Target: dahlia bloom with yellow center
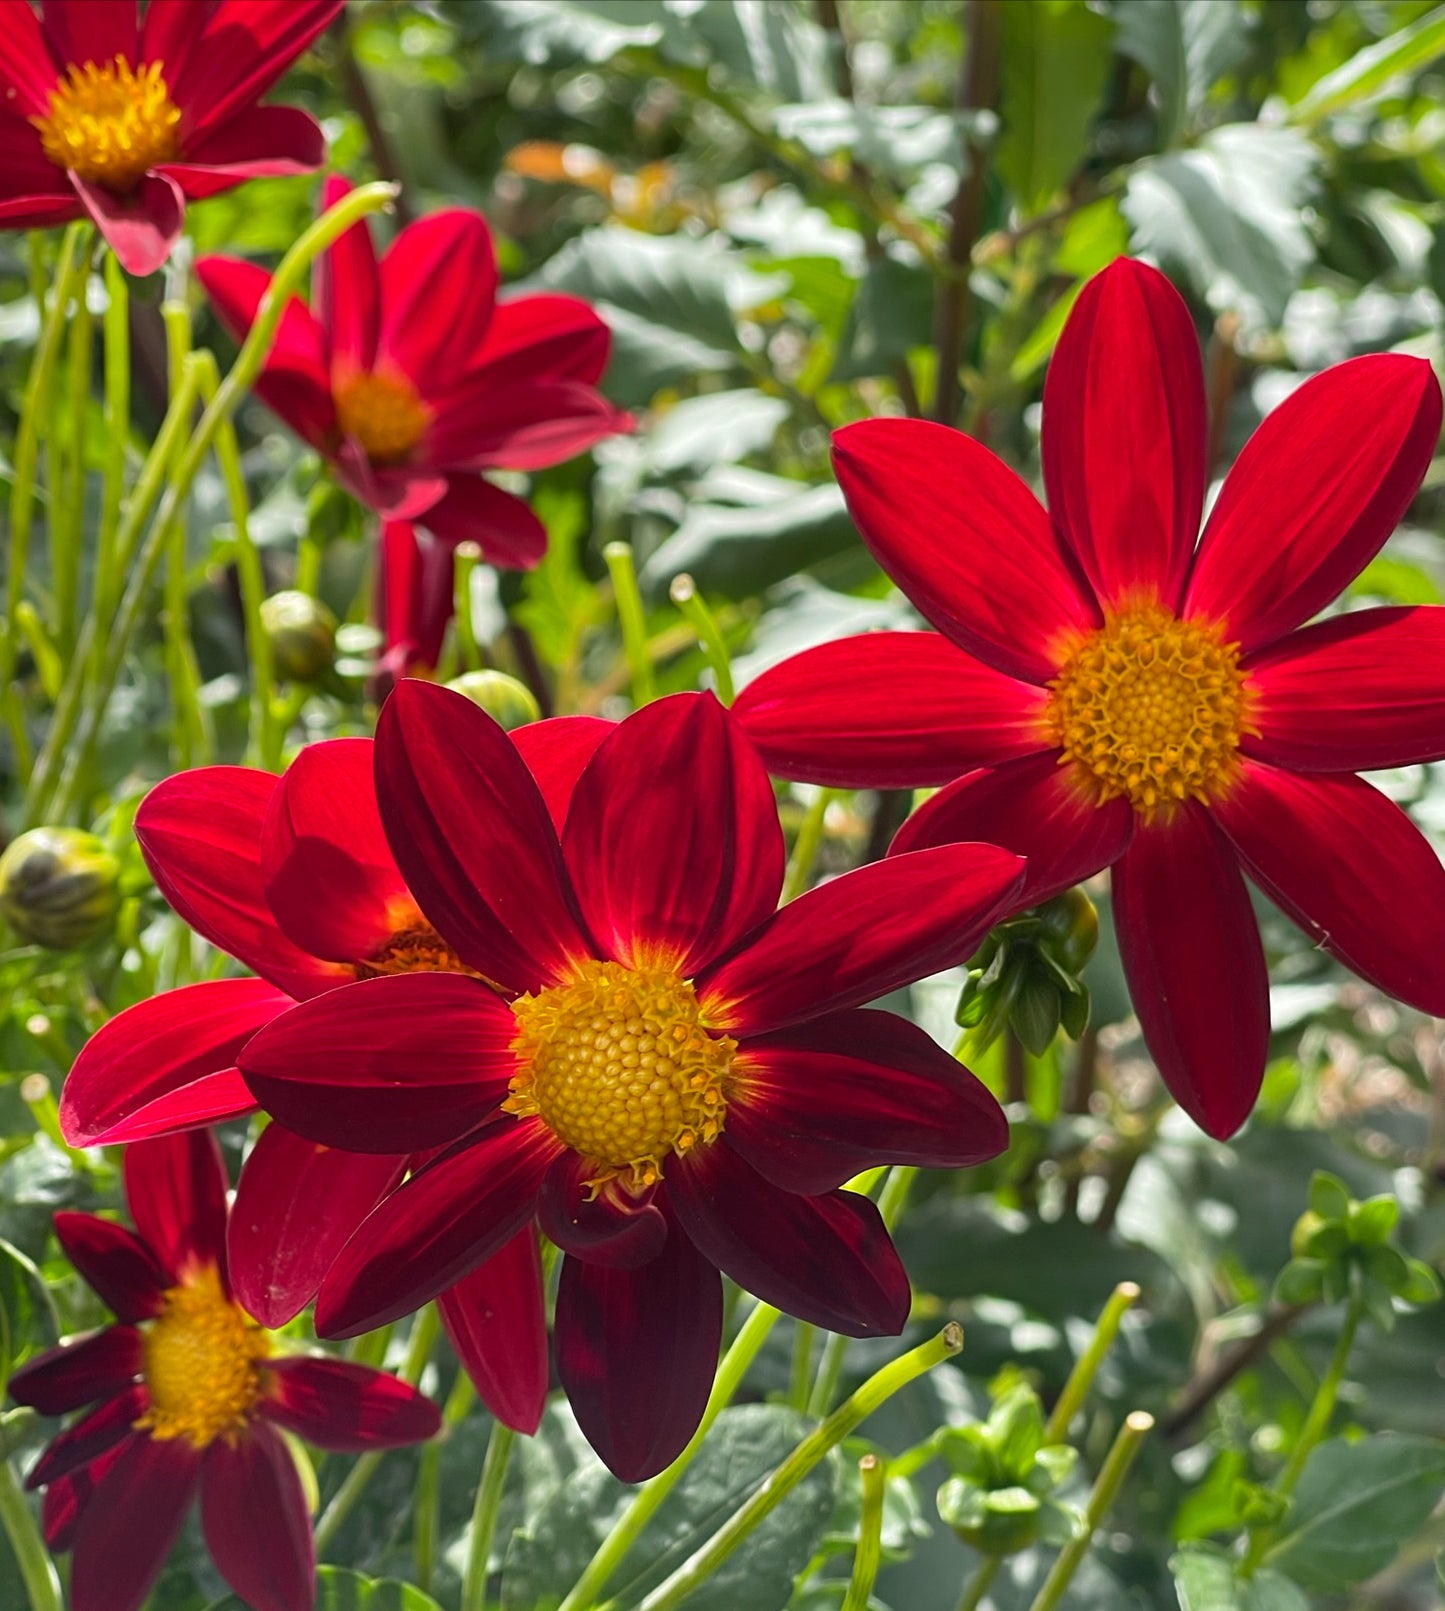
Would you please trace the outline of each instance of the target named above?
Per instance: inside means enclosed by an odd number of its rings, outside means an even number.
[[[116,1315],[115,1323],[30,1360],[9,1379],[14,1399],[52,1416],[96,1405],[53,1440],[29,1474],[28,1487],[45,1488],[42,1517],[48,1547],[72,1552],[71,1611],[137,1611],[148,1595],[197,1497],[206,1544],[222,1576],[255,1611],[309,1611],[316,1595],[310,1513],[295,1462],[280,1431],[296,1433],[319,1448],[355,1452],[396,1447],[433,1437],[441,1425],[436,1406],[403,1382],[367,1367],[331,1358],[277,1355],[267,1332],[237,1299],[228,1280],[226,1172],[214,1136],[200,1129],[127,1149],[124,1186],[136,1230],[83,1213],[57,1213],[54,1228],[68,1259]]]
[[[1152,1055],[1175,1098],[1204,1129],[1223,1139],[1247,1118],[1261,1085],[1269,1028],[1266,967],[1244,874],[1333,955],[1383,990],[1431,1014],[1445,1013],[1445,869],[1402,810],[1354,773],[1445,758],[1445,608],[1362,609],[1307,625],[1376,554],[1417,492],[1439,437],[1442,398],[1428,362],[1394,353],[1356,358],[1306,381],[1266,418],[1231,468],[1199,538],[1206,485],[1206,408],[1196,327],[1182,299],[1155,269],[1121,258],[1086,285],[1066,323],[1044,387],[1042,454],[1048,513],[1016,475],[974,439],[928,421],[877,418],[834,434],[836,470],[856,524],[876,558],[937,632],[874,634],[810,649],[767,671],[741,693],[735,712],[777,775],[836,786],[943,787],[902,827],[893,854],[964,839],[997,842],[1028,856],[1027,898],[1036,902],[1112,865],[1115,921],[1131,996]]]

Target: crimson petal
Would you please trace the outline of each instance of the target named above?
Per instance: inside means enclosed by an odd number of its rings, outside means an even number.
[[[574,715],[546,719],[529,723],[512,731],[510,737],[537,784],[560,836],[564,826],[575,786],[583,771],[601,743],[613,729],[614,723],[592,716]]]
[[[65,66],[110,62],[117,56],[132,64],[139,60],[138,46],[137,7],[125,0],[121,3],[98,7],[83,0],[47,0],[41,15],[44,36],[56,61]]]
[[[0,92],[0,100],[7,100],[21,118],[42,117],[48,114],[50,96],[61,76],[56,62],[47,47],[39,15],[28,5],[0,4],[0,84],[13,91],[13,98]]]
[[[252,1423],[244,1435],[232,1441],[217,1439],[205,1451],[201,1487],[201,1518],[206,1544],[221,1575],[253,1611],[312,1611],[315,1595],[315,1554],[308,1507],[294,1459],[284,1440],[263,1423]]]
[[[446,475],[444,494],[418,517],[420,523],[449,545],[471,540],[481,547],[486,562],[500,569],[531,569],[539,563],[547,550],[548,534],[542,521],[524,500],[502,490],[479,474],[463,472]],[[448,556],[447,576],[450,582],[451,562]]]
[[[169,1272],[182,1281],[197,1269],[214,1266],[226,1281],[226,1231],[228,1178],[217,1138],[210,1130],[193,1130],[181,1134],[139,1142],[129,1147],[124,1158],[124,1180],[127,1203],[138,1233]]]
[[[139,1611],[180,1532],[198,1483],[201,1457],[186,1438],[158,1440],[147,1437],[130,1440],[86,1501],[74,1537],[70,1590],[70,1611]]]
[[[505,1425],[528,1436],[536,1432],[545,1407],[549,1382],[548,1336],[541,1261],[536,1230],[528,1223],[477,1269],[442,1292],[437,1299],[439,1315],[456,1354],[490,1413]]]
[[[310,114],[298,108],[283,106],[252,106],[187,147],[182,160],[158,164],[157,172],[175,181],[189,200],[208,199],[252,178],[293,176],[314,171],[326,159],[326,139],[320,126]]]
[[[149,1407],[149,1395],[143,1384],[136,1384],[108,1400],[92,1413],[60,1433],[52,1440],[26,1479],[26,1487],[32,1489],[48,1485],[89,1465],[131,1437],[134,1425]]]
[[[591,305],[580,298],[552,293],[522,295],[498,303],[483,343],[472,361],[477,371],[483,370],[499,388],[535,377],[572,378],[592,385],[599,382],[608,364],[611,339],[609,328]]]
[[[87,1466],[57,1478],[48,1485],[42,1499],[42,1529],[47,1546],[56,1554],[70,1550],[81,1515],[106,1474],[123,1456],[130,1444],[144,1440],[146,1435],[141,1432],[96,1456]]]
[[[172,179],[154,171],[141,176],[132,190],[123,197],[101,184],[86,181],[72,170],[69,176],[83,206],[127,273],[140,277],[154,273],[164,265],[182,233],[184,221],[184,196],[178,184]]]
[[[382,317],[378,355],[379,365],[392,365],[411,378],[429,399],[451,384],[472,363],[491,322],[498,279],[495,251],[490,230],[481,213],[449,208],[412,223],[400,232],[381,261]]]
[[[368,222],[364,218],[339,237],[316,261],[313,270],[313,307],[325,339],[334,377],[339,367],[343,373],[370,370],[375,360],[380,327],[381,307],[380,273]],[[323,183],[320,212],[329,211],[354,188],[343,176],[332,174]]]
[[[610,1181],[595,1191],[588,1182],[596,1167],[570,1150],[556,1161],[546,1175],[537,1202],[538,1224],[545,1235],[565,1252],[589,1263],[631,1269],[647,1263],[659,1256],[667,1237],[667,1221],[650,1194],[640,1201]]]
[[[27,1361],[10,1376],[7,1389],[16,1402],[27,1405],[46,1415],[59,1415],[90,1403],[128,1391],[143,1367],[143,1339],[135,1326],[116,1324],[64,1344]]]
[[[54,1215],[55,1234],[71,1264],[113,1312],[119,1321],[128,1323],[153,1318],[161,1311],[163,1292],[173,1283],[148,1246],[125,1227],[89,1214],[61,1210]]]
[[[392,1448],[430,1439],[440,1430],[441,1418],[433,1402],[397,1377],[349,1361],[317,1357],[295,1356],[269,1361],[264,1370],[272,1385],[264,1402],[265,1416],[321,1449],[340,1452],[359,1452],[375,1448]]]
[[[617,409],[592,387],[571,379],[536,379],[516,384],[499,393],[485,371],[467,378],[450,391],[431,399],[437,413],[419,450],[430,463],[454,468],[532,470],[550,467],[589,449],[602,439],[632,429],[632,417]]]

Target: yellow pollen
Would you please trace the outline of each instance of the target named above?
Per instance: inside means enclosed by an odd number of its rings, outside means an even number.
[[[188,1283],[167,1290],[164,1310],[145,1333],[143,1374],[151,1406],[134,1425],[160,1440],[184,1436],[199,1450],[220,1437],[231,1438],[243,1428],[263,1389],[260,1364],[271,1352],[267,1334],[224,1294],[215,1266],[208,1266]]]
[[[46,157],[59,167],[74,171],[81,179],[121,194],[129,193],[147,171],[180,155],[179,129],[182,113],[171,101],[159,62],[135,69],[119,55],[104,66],[91,62],[71,67],[50,94],[48,115],[29,120],[38,129]]]
[[[735,1041],[705,1028],[693,984],[664,966],[630,969],[614,962],[590,960],[577,964],[573,981],[513,1002],[518,1032],[511,1046],[521,1061],[503,1108],[519,1116],[539,1116],[557,1138],[594,1165],[593,1192],[612,1179],[638,1193],[658,1181],[666,1158],[713,1142],[723,1129]]]
[[[419,442],[431,420],[431,412],[409,381],[400,376],[362,370],[341,381],[335,388],[334,399],[341,430],[358,441],[371,461],[383,464],[401,462]]]
[[[394,934],[382,949],[371,957],[353,964],[353,972],[358,980],[384,975],[429,972],[461,973],[478,979],[484,976],[465,965],[442,937],[428,924],[420,922]]]
[[[1235,780],[1241,736],[1252,732],[1250,691],[1238,662],[1238,645],[1225,642],[1213,625],[1181,619],[1157,604],[1123,612],[1075,648],[1051,686],[1052,696],[1045,721],[1066,762],[1073,762],[1099,803],[1124,795],[1147,821],[1190,798],[1206,803],[1219,798]]]

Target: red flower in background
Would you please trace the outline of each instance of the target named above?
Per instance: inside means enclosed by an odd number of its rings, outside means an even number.
[[[1126,975],[1149,1048],[1171,1092],[1203,1128],[1222,1139],[1244,1122],[1260,1090],[1269,1030],[1266,966],[1241,869],[1308,933],[1363,977],[1423,1011],[1445,1015],[1445,870],[1403,811],[1353,772],[1445,758],[1445,608],[1370,608],[1296,630],[1337,595],[1379,549],[1416,494],[1440,434],[1441,393],[1427,362],[1395,354],[1355,358],[1308,381],[1266,418],[1230,471],[1196,550],[1206,479],[1206,409],[1197,336],[1183,301],[1159,272],[1121,259],[1087,285],[1064,329],[1044,390],[1043,473],[1053,519],[1003,463],[966,435],[921,421],[867,420],[835,434],[836,471],[865,542],[938,633],[884,633],[809,649],[758,677],[738,699],[737,714],[775,773],[828,784],[893,787],[948,784],[902,827],[895,853],[959,839],[994,841],[1028,855],[1027,898],[1036,902],[1112,864],[1115,915]]]
[[[314,1553],[308,1506],[293,1458],[277,1428],[288,1429],[324,1450],[357,1451],[401,1446],[434,1437],[441,1419],[431,1401],[385,1372],[330,1358],[273,1355],[271,1339],[230,1291],[226,1245],[226,1175],[218,1147],[208,1131],[136,1144],[125,1154],[125,1189],[136,1232],[86,1213],[57,1213],[55,1231],[69,1260],[116,1315],[115,1323],[27,1362],[9,1380],[13,1397],[49,1416],[98,1405],[54,1439],[29,1475],[28,1487],[45,1487],[42,1522],[49,1547],[72,1552],[71,1611],[135,1611],[148,1595],[198,1494],[206,1543],[222,1576],[255,1611],[310,1611],[315,1596]]]
[[[145,1000],[115,1016],[86,1043],[68,1076],[61,1097],[61,1126],[73,1146],[134,1141],[249,1114],[256,1105],[234,1065],[239,1049],[261,1027],[302,1000],[362,977],[419,970],[467,970],[421,915],[387,846],[373,792],[370,739],[338,739],[305,747],[283,777],[240,767],[209,767],[175,775],[151,790],[136,815],[136,834],[157,884],[175,910],[200,934],[260,975],[188,985]],[[242,1170],[229,1232],[231,1274],[240,1298],[266,1325],[280,1325],[304,1307],[355,1226],[404,1174],[407,1142],[361,1154],[317,1145],[277,1123],[264,1129]],[[528,1231],[447,1296],[442,1318],[488,1407],[508,1424],[532,1432],[541,1414],[547,1387],[546,1336],[538,1305],[541,1275],[535,1238]],[[575,716],[518,729],[512,740],[561,812],[573,781],[610,724]]]
[[[42,228],[90,215],[128,273],[149,274],[164,264],[182,230],[186,200],[205,199],[255,177],[309,172],[325,159],[325,140],[314,118],[294,107],[258,105],[259,99],[341,10],[345,0],[150,0],[142,20],[137,0],[43,0],[38,16],[28,0],[0,1],[0,228]]]
[[[408,522],[386,521],[382,525],[375,594],[376,615],[383,639],[378,668],[384,689],[415,668],[435,669],[442,653],[446,630],[454,612],[455,592],[454,546],[417,529]]]
[[[784,848],[771,786],[756,754],[711,695],[676,694],[610,727],[578,779],[560,826],[504,732],[461,694],[404,680],[383,707],[375,752],[381,813],[393,851],[425,915],[472,973],[367,979],[303,1003],[243,1047],[239,1064],[261,1104],[299,1132],[338,1148],[443,1150],[382,1202],[343,1250],[317,1298],[320,1331],[354,1335],[410,1311],[465,1279],[534,1219],[565,1254],[554,1320],[558,1369],[585,1433],[617,1475],[635,1481],[668,1465],[697,1426],[713,1379],[723,1318],[720,1268],[761,1298],[852,1336],[898,1333],[909,1311],[909,1283],[873,1203],[838,1187],[865,1167],[892,1161],[954,1167],[994,1155],[1007,1131],[993,1097],[920,1029],[891,1014],[856,1007],[967,956],[1022,882],[1019,858],[991,846],[959,845],[896,858],[840,877],[777,911]]]
[[[329,461],[353,496],[389,519],[419,522],[445,544],[474,540],[494,566],[528,569],[546,552],[546,530],[527,504],[485,479],[487,469],[533,470],[559,463],[633,423],[595,389],[609,355],[609,331],[589,305],[573,297],[547,294],[497,301],[498,274],[490,229],[480,214],[452,208],[403,228],[378,263],[367,225],[357,224],[317,261],[312,309],[293,301],[256,389],[262,400]],[[239,338],[248,331],[271,277],[256,264],[214,256],[197,263],[197,273],[224,324]],[[331,206],[351,188],[343,178],[331,177],[323,190],[323,206]]]

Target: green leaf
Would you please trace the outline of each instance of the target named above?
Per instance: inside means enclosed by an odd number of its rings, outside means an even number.
[[[30,1354],[58,1342],[60,1322],[45,1279],[34,1263],[10,1243],[0,1239],[0,1394],[14,1368]]]
[[[644,444],[644,457],[651,469],[659,475],[701,471],[718,463],[732,463],[767,449],[790,410],[786,401],[756,390],[747,389],[710,393],[681,401],[664,414]]]
[[[1112,10],[1118,27],[1117,52],[1137,62],[1153,80],[1160,104],[1160,144],[1166,148],[1174,144],[1188,121],[1203,105],[1214,83],[1243,55],[1247,47],[1245,20],[1236,0],[1128,0]]]
[[[829,379],[836,383],[887,373],[913,349],[930,342],[934,289],[931,275],[920,266],[883,256],[869,264],[851,304],[839,342],[837,355]]]
[[[1295,123],[1311,123],[1369,98],[1398,78],[1418,71],[1445,54],[1445,7],[1438,7],[1416,22],[1355,53],[1347,62],[1317,81],[1289,113]]]
[[[1366,1245],[1385,1243],[1398,1224],[1401,1210],[1397,1199],[1387,1195],[1372,1197],[1349,1211],[1349,1230],[1352,1241]]]
[[[924,167],[940,163],[958,170],[962,163],[961,121],[958,116],[925,106],[871,106],[834,98],[808,103],[777,107],[773,121],[779,135],[795,140],[816,157],[829,157],[839,152],[850,153],[871,170],[907,185]]]
[[[995,168],[1011,189],[1025,215],[1036,213],[1061,190],[1087,153],[1087,136],[1102,95],[1109,70],[1114,27],[1110,20],[1087,8],[1082,0],[1032,0],[1031,4],[1002,6],[1000,102],[1003,128],[994,154]]]
[[[490,54],[499,59],[558,66],[608,61],[624,48],[654,46],[663,39],[667,14],[659,4],[636,0],[484,0],[471,13]]]
[[[317,1568],[317,1594],[314,1611],[442,1611],[437,1601],[416,1587],[394,1579],[375,1579],[342,1567],[323,1565]],[[248,1603],[233,1595],[213,1603],[207,1611],[247,1611]]]
[[[1169,1561],[1181,1611],[1309,1611],[1309,1602],[1297,1587],[1287,1579],[1269,1570],[1260,1571],[1246,1582],[1237,1578],[1234,1560],[1210,1546],[1202,1545],[1178,1551]]]
[[[1349,1193],[1339,1178],[1325,1171],[1316,1171],[1311,1178],[1308,1203],[1310,1210],[1325,1220],[1339,1221],[1346,1219],[1350,1210],[1351,1199]]]
[[[1390,1563],[1403,1543],[1427,1520],[1445,1490],[1445,1442],[1384,1432],[1355,1443],[1339,1438],[1322,1444],[1310,1455],[1295,1491],[1295,1503],[1285,1529],[1268,1558],[1270,1564],[1309,1590],[1333,1591],[1361,1582]]]

